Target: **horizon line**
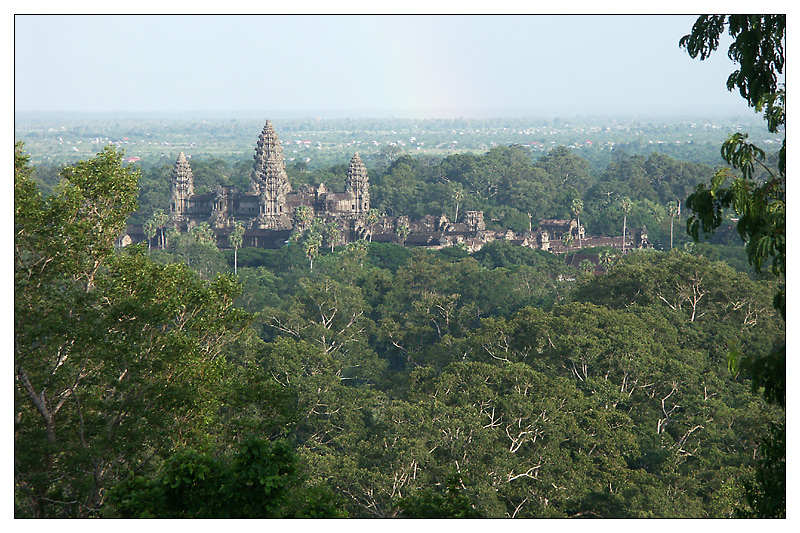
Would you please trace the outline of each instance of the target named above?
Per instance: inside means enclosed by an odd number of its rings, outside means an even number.
[[[95,111],[73,110],[24,110],[14,109],[15,121],[20,118],[31,118],[62,117],[77,118],[86,117],[145,118],[238,119],[244,118],[255,120],[264,117],[293,120],[369,120],[477,120],[522,119],[609,118],[627,118],[648,117],[664,119],[675,119],[689,117],[703,117],[730,118],[748,117],[761,118],[757,112],[709,110],[697,111],[605,111],[589,112],[585,111],[545,112],[538,112],[531,110],[493,110],[458,114],[437,112],[433,110],[417,110],[289,110],[277,111],[255,110],[191,110],[175,111],[153,110],[131,111],[99,110]]]

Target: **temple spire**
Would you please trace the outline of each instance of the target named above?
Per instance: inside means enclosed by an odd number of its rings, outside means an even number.
[[[351,196],[353,211],[357,214],[365,213],[369,211],[369,180],[366,168],[357,152],[356,152],[350,161],[347,174],[346,185],[346,192]]]
[[[184,153],[180,152],[171,174],[171,182],[170,217],[172,221],[178,222],[187,220],[188,210],[188,201],[190,197],[194,195],[193,173]]]
[[[251,191],[259,195],[261,202],[259,221],[259,225],[264,228],[278,227],[282,224],[277,221],[277,217],[286,217],[286,194],[292,190],[285,169],[284,157],[280,142],[271,122],[267,120],[257,142],[254,158],[254,166],[251,175]]]

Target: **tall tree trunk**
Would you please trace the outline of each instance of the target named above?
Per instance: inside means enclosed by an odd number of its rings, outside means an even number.
[[[624,219],[623,227],[622,242],[622,250],[623,254],[625,253],[626,243],[626,225],[627,217],[625,214]]]
[[[671,222],[670,223],[670,249],[673,249],[673,229],[674,217],[670,217]]]

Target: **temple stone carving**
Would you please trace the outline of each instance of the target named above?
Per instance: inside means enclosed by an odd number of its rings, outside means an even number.
[[[484,215],[483,211],[468,211],[464,214],[466,218],[465,223],[470,230],[477,232],[485,230],[486,228],[484,220]]]

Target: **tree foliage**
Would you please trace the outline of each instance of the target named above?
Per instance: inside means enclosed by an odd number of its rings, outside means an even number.
[[[741,238],[746,244],[749,261],[759,273],[765,262],[770,262],[772,273],[780,278],[786,275],[786,200],[785,177],[785,137],[776,170],[772,170],[765,166],[765,152],[747,141],[746,134],[737,133],[724,143],[721,152],[722,156],[731,167],[740,171],[740,177],[733,177],[729,171],[722,169],[715,174],[708,187],[701,183],[686,203],[695,212],[687,222],[687,229],[697,242],[700,232],[712,233],[722,224],[730,208],[738,215],[736,227]],[[728,89],[738,88],[750,106],[760,110],[766,108],[765,117],[772,132],[785,125],[785,95],[777,76],[783,73],[784,51],[785,15],[709,16],[699,18],[691,33],[680,40],[691,56],[706,59],[718,46],[721,33],[727,28],[734,40],[727,55],[740,67],[728,78]],[[769,358],[754,358],[748,355],[739,363],[755,375],[754,385],[764,388],[765,395],[772,401],[785,404],[785,348],[775,351]],[[783,289],[776,293],[774,304],[785,318],[785,293]],[[755,182],[754,173],[756,163],[769,171],[766,179]]]
[[[268,441],[250,437],[239,443],[233,456],[218,458],[190,449],[178,451],[169,457],[158,477],[134,476],[117,485],[110,492],[108,506],[103,514],[107,517],[134,518],[336,518],[345,516],[335,507],[333,494],[303,486],[300,467],[290,445],[284,441]]]
[[[712,233],[719,228],[731,209],[738,218],[736,228],[740,237],[746,244],[747,255],[756,272],[761,272],[765,263],[771,263],[771,272],[784,284],[786,273],[786,152],[785,133],[776,167],[769,168],[765,150],[749,142],[747,134],[736,133],[722,144],[721,155],[731,168],[740,172],[738,177],[726,169],[719,170],[708,185],[700,184],[686,202],[695,214],[687,221],[687,230],[697,242],[700,232]],[[786,25],[786,15],[716,15],[699,17],[690,34],[680,39],[680,46],[685,48],[691,57],[707,58],[718,48],[720,36],[727,30],[733,40],[727,55],[738,66],[726,81],[728,90],[737,89],[749,106],[763,112],[769,131],[775,134],[785,127],[785,84],[780,81],[785,62],[784,44]],[[749,504],[755,516],[784,516],[785,509],[785,439],[774,431],[764,441],[764,460],[756,477],[756,485],[748,484]],[[786,349],[784,345],[764,354],[732,349],[729,355],[731,370],[748,372],[752,376],[754,388],[762,389],[766,400],[785,407],[786,397]],[[785,288],[780,288],[775,294],[773,305],[786,318]],[[762,179],[756,176],[757,165],[766,172]]]
[[[84,516],[96,514],[103,504],[104,490],[117,479],[122,469],[143,465],[181,441],[201,438],[216,406],[217,380],[223,370],[221,350],[247,323],[247,315],[231,307],[238,288],[227,276],[207,284],[184,265],[155,265],[138,247],[126,254],[115,254],[112,246],[136,200],[136,173],[121,165],[121,155],[108,147],[95,158],[66,169],[56,195],[43,199],[29,179],[30,172],[20,146],[15,148],[15,478],[17,514],[36,516]]]

